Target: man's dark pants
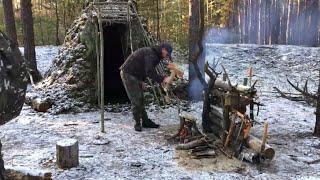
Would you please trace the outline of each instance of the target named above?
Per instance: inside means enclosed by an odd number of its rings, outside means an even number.
[[[142,86],[141,81],[139,80],[135,77],[129,74],[124,72],[121,69],[120,75],[124,86],[130,101],[131,101],[132,110],[133,116],[135,121],[140,124],[141,123],[141,119],[144,120],[148,120],[148,117],[145,108],[144,102],[144,98]]]

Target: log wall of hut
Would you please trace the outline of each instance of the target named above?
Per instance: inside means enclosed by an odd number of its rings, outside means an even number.
[[[124,24],[113,24],[111,25],[105,25],[103,30],[104,34],[104,68],[105,90],[105,101],[112,103],[117,102],[121,103],[129,101],[120,76],[120,72],[119,68],[124,62],[128,54],[127,49],[128,45],[126,36],[127,32],[127,26]]]

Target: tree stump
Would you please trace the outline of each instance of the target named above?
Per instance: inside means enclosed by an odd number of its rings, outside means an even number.
[[[65,139],[57,142],[56,147],[56,153],[57,163],[58,167],[63,168],[70,168],[75,167],[79,165],[79,154],[78,141],[75,139]]]

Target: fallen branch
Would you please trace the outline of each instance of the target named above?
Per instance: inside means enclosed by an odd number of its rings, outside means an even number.
[[[316,160],[305,162],[310,165],[311,164],[315,164],[320,163],[320,159],[316,159]]]
[[[304,96],[308,98],[311,98],[315,100],[317,99],[317,96],[310,93],[299,88],[298,85],[296,86],[288,79],[287,78],[288,83],[296,90],[302,94]],[[303,88],[306,89],[307,91],[307,88]],[[306,84],[307,86],[307,83]]]
[[[192,141],[188,143],[184,144],[180,144],[176,146],[176,150],[187,150],[192,149],[198,146],[206,145],[208,143],[206,139],[204,137],[198,140]]]
[[[292,101],[304,101],[303,97],[301,96],[291,96],[287,95],[290,93],[285,93],[281,91],[281,90],[276,87],[273,87],[274,90],[278,92],[276,93],[279,93],[281,97]]]
[[[192,158],[196,159],[205,158],[212,158],[216,157],[216,152],[213,150],[207,150],[205,151],[198,152],[192,153],[191,154]]]
[[[52,173],[46,170],[38,169],[30,169],[29,167],[15,166],[6,166],[5,169],[6,169],[6,173],[7,179],[24,179],[28,180],[28,179],[47,180],[51,180]]]

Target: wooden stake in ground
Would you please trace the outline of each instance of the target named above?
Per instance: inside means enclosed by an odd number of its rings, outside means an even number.
[[[56,145],[56,155],[57,161],[56,161],[59,168],[70,168],[75,167],[79,165],[79,154],[78,141],[75,139],[64,139],[59,141],[58,141]]]
[[[319,81],[318,88],[317,99],[316,114],[316,122],[314,131],[314,135],[320,137],[320,68],[319,70]]]

